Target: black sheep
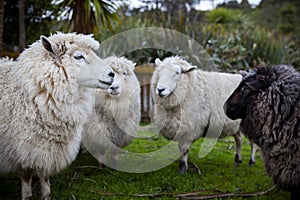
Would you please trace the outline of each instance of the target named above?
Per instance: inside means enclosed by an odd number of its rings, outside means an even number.
[[[251,73],[245,73],[240,84],[225,103],[224,107],[227,116],[234,120],[239,118],[242,119],[241,124],[242,130],[248,138],[256,143],[260,147],[267,173],[271,176],[275,184],[284,189],[291,192],[291,199],[300,199],[300,73],[292,67],[284,65],[278,65],[271,68],[259,67]]]

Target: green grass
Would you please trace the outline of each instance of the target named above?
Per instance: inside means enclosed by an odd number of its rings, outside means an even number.
[[[188,173],[184,175],[178,173],[178,162],[175,162],[166,167],[159,170],[147,173],[129,173],[107,169],[97,169],[98,163],[88,152],[81,153],[74,163],[65,170],[51,178],[52,199],[72,199],[76,200],[97,199],[101,200],[122,199],[151,199],[151,197],[135,197],[131,194],[162,194],[155,199],[176,199],[175,194],[190,192],[202,191],[201,195],[216,193],[220,191],[224,193],[231,192],[236,193],[264,191],[272,186],[272,181],[266,174],[259,154],[257,151],[257,161],[255,166],[249,168],[248,163],[250,152],[250,148],[248,140],[244,138],[243,153],[243,163],[238,167],[234,166],[234,145],[233,138],[228,137],[219,141],[213,150],[203,159],[198,158],[199,148],[202,140],[195,142],[192,146],[189,156],[189,160],[197,164],[201,170],[202,174],[200,176],[195,169],[191,167]],[[21,186],[19,178],[17,174],[11,174],[0,178],[0,199],[20,199],[21,193]],[[169,142],[161,136],[154,139],[135,139],[133,143],[126,148],[127,151],[134,152],[150,152],[158,149],[166,145]],[[247,199],[270,200],[268,199],[285,200],[289,198],[289,193],[279,189],[275,189],[266,195]],[[39,199],[39,183],[37,178],[33,179],[34,191],[34,199]],[[231,197],[223,199],[243,199],[240,197]]]

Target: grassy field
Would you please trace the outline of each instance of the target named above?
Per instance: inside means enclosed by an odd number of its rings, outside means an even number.
[[[191,167],[188,173],[184,175],[178,173],[178,167],[179,163],[175,162],[166,167],[159,170],[147,173],[129,173],[117,171],[110,169],[99,169],[97,160],[95,159],[87,152],[80,154],[74,163],[64,171],[51,177],[52,189],[52,199],[73,200],[81,200],[97,199],[101,200],[120,199],[179,199],[178,194],[195,192],[199,192],[198,196],[208,195],[208,194],[260,192],[266,190],[272,186],[272,181],[266,174],[259,154],[257,151],[257,161],[255,166],[249,168],[248,163],[250,152],[250,148],[248,140],[244,138],[243,159],[243,163],[238,167],[234,166],[234,145],[233,138],[228,137],[219,141],[213,150],[203,159],[198,158],[199,147],[202,140],[195,142],[192,146],[189,156],[189,160],[198,165],[201,170],[202,174],[198,174],[196,168]],[[20,188],[21,186],[18,174],[11,174],[0,178],[0,199],[5,200],[20,199],[21,193]],[[153,151],[162,147],[169,142],[161,136],[154,139],[135,139],[133,143],[125,149],[130,152],[148,152]],[[267,200],[271,199],[276,200],[285,200],[289,198],[289,193],[276,188],[266,195],[248,198],[249,199]],[[33,181],[34,189],[34,199],[39,199],[39,183],[36,177]],[[226,197],[222,199],[244,199],[241,197]]]

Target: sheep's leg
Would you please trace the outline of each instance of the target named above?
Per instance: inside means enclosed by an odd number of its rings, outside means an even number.
[[[242,161],[242,136],[240,132],[239,132],[235,134],[234,137],[236,145],[236,149],[235,160],[234,164],[237,166],[239,166]]]
[[[107,168],[106,149],[100,148],[98,156],[99,166],[100,169],[104,169]]]
[[[43,174],[42,172],[38,171],[37,170],[37,174],[39,178],[41,186],[41,199],[46,200],[47,200],[51,199],[50,195],[51,193],[50,184],[49,177]]]
[[[111,162],[111,164],[110,162],[112,168],[115,169],[117,169],[118,165],[118,152],[117,148],[112,148],[110,149],[110,153],[111,159],[110,157]]]
[[[249,163],[249,164],[247,165],[252,166],[255,164],[256,161],[255,158],[256,148],[257,150],[255,143],[250,140],[251,152]]]
[[[180,156],[181,154],[180,159],[179,171],[182,175],[183,174],[187,173],[188,167],[188,156],[189,150],[191,143],[180,143],[179,141],[179,144]]]
[[[21,169],[21,174],[22,190],[22,200],[30,200],[32,197],[32,169]]]
[[[299,200],[300,194],[299,188],[297,189],[296,189],[292,191],[291,192],[290,200]]]

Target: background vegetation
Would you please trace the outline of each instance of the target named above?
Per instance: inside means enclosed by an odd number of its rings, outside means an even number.
[[[198,154],[202,140],[195,142],[192,146],[189,156],[189,160],[197,165],[201,170],[201,175],[199,175],[197,169],[191,165],[188,173],[183,175],[178,172],[178,168],[179,162],[175,162],[164,168],[153,172],[137,174],[98,168],[98,161],[87,152],[80,154],[74,163],[64,171],[52,177],[51,176],[52,190],[52,198],[59,200],[92,200],[123,200],[139,199],[143,200],[152,199],[185,199],[179,195],[185,195],[206,196],[210,194],[241,193],[255,193],[267,190],[273,185],[271,179],[266,175],[260,155],[257,152],[257,163],[251,167],[247,165],[250,153],[250,146],[248,140],[244,139],[243,146],[243,163],[238,167],[234,166],[234,140],[231,136],[219,141],[213,150],[203,159],[198,159]],[[0,195],[2,200],[20,199],[20,180],[16,174],[12,174],[0,179]],[[133,143],[125,148],[130,152],[149,152],[157,150],[169,143],[161,135],[157,138],[147,139],[135,139]],[[265,195],[253,197],[249,199],[262,200],[284,200],[289,199],[289,193],[279,189],[275,189]],[[39,199],[39,194],[40,186],[37,178],[33,180],[34,190],[34,199]],[[227,200],[231,199],[238,200],[244,199],[238,196],[234,197],[221,198]]]
[[[300,65],[300,43],[299,38],[300,21],[296,19],[300,18],[300,2],[293,0],[278,1],[274,0],[263,0],[256,8],[252,8],[247,0],[243,0],[240,4],[234,0],[225,1],[212,11],[200,11],[195,9],[200,0],[191,0],[187,1],[181,0],[172,1],[166,0],[139,0],[146,5],[134,9],[130,8],[128,0],[115,1],[97,0],[57,0],[49,1],[27,0],[22,8],[20,3],[26,0],[12,1],[4,0],[3,33],[3,39],[4,55],[10,55],[15,56],[24,49],[24,44],[28,45],[38,39],[41,34],[47,35],[58,30],[65,31],[73,31],[85,33],[93,33],[98,40],[102,41],[117,33],[134,28],[154,26],[169,28],[178,31],[191,37],[201,44],[208,52],[216,63],[225,71],[234,71],[240,69],[248,69],[260,64],[269,65],[282,63],[294,65],[298,69]],[[148,62],[152,62],[155,57],[162,57],[170,56],[169,52],[164,52],[157,50],[133,52],[126,56],[141,64]],[[17,14],[23,7],[25,15],[24,24]]]

